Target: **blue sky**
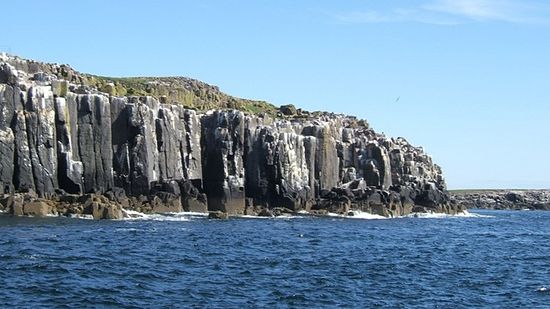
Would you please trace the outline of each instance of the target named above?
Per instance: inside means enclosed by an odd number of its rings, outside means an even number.
[[[423,146],[443,168],[449,188],[550,188],[550,2],[520,0],[441,0],[395,1],[365,0],[333,1],[322,0],[192,1],[89,1],[28,1],[11,1],[3,5],[3,29],[0,33],[0,50],[41,61],[68,63],[80,71],[111,76],[151,76],[180,75],[193,77],[219,86],[224,92],[241,97],[267,100],[277,105],[292,103],[309,110],[325,110],[350,114],[367,119],[376,130],[395,137],[404,136],[413,144]]]

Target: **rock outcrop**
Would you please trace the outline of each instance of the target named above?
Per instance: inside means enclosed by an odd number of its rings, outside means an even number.
[[[473,191],[453,192],[451,195],[453,203],[459,205],[464,208],[491,209],[502,209],[519,210],[523,209],[538,210],[550,210],[550,190],[482,190],[478,191],[472,190]]]
[[[2,54],[0,58],[0,193],[8,197],[22,193],[66,205],[80,205],[80,212],[92,214],[95,218],[119,218],[123,208],[141,211],[165,212],[190,211],[219,211],[230,214],[277,213],[308,211],[316,213],[335,212],[345,214],[352,210],[360,210],[387,216],[405,215],[413,211],[458,212],[462,209],[451,203],[441,170],[421,148],[412,146],[403,138],[389,138],[372,130],[367,122],[353,117],[328,113],[309,113],[286,105],[278,117],[265,113],[254,113],[233,109],[219,109],[202,112],[185,108],[183,104],[152,96],[118,96],[107,88],[91,86],[85,76],[64,65],[44,64]],[[71,213],[70,207],[51,207],[46,210],[31,203],[32,213],[45,214],[55,208],[58,215]],[[85,202],[66,203],[66,196],[85,196],[94,195]],[[25,214],[14,207],[10,207],[13,214]]]

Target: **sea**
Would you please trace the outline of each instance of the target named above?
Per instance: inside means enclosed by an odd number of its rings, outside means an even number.
[[[462,216],[426,215],[387,219],[361,213],[352,218],[299,216],[274,218],[236,217],[225,220],[212,220],[202,215],[190,213],[159,215],[139,215],[129,220],[97,221],[79,218],[28,218],[0,215],[0,308],[233,308],[487,308],[550,308],[550,211],[512,211],[472,210]]]

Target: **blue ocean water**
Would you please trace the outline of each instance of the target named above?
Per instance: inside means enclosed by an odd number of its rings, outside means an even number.
[[[284,219],[235,218],[223,221],[209,220],[205,217],[186,215],[168,217],[154,216],[138,220],[106,221],[60,218],[17,218],[0,215],[0,300],[2,307],[117,307],[132,308],[155,307],[175,308],[184,307],[376,307],[411,308],[512,307],[533,308],[550,306],[550,212],[530,211],[479,211],[469,216],[383,219],[379,220],[308,217]]]

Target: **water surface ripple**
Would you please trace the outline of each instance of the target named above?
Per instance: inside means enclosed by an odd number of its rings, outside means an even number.
[[[548,307],[550,300],[550,212],[528,211],[480,211],[474,212],[485,216],[426,218],[403,218],[387,220],[358,220],[338,218],[316,218],[268,219],[236,218],[224,221],[217,221],[195,216],[179,221],[169,220],[100,221],[58,218],[16,218],[0,215],[0,298],[4,307],[120,307],[131,308],[154,307],[332,307],[456,308],[465,307]]]

